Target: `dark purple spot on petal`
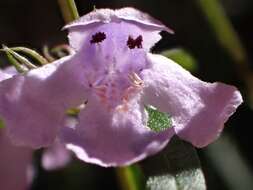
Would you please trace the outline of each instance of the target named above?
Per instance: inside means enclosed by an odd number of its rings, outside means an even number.
[[[135,47],[140,48],[142,48],[142,44],[143,38],[140,34],[136,39],[132,39],[134,38],[131,36],[128,37],[127,45],[130,49],[134,49]]]
[[[96,34],[92,35],[92,39],[90,41],[91,44],[95,43],[99,43],[106,39],[106,34],[103,32],[97,32]]]

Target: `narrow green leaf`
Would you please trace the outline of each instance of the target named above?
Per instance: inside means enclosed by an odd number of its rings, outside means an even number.
[[[51,54],[49,49],[47,45],[46,44],[43,48],[43,51],[42,49],[44,57],[50,62],[52,62],[56,60],[56,58],[54,58]]]
[[[78,116],[78,115],[80,111],[80,109],[76,108],[70,108],[72,109],[68,109],[66,113],[68,116],[73,116],[74,117]]]
[[[148,113],[149,118],[148,121],[148,127],[154,131],[158,132],[163,131],[171,127],[172,127],[172,122],[171,118],[167,113],[163,113],[154,108],[155,107],[150,106],[146,106],[145,108]]]
[[[87,101],[82,104],[76,107],[70,108],[66,111],[66,113],[68,116],[77,117],[78,117],[78,115],[82,109],[84,109],[87,103]]]
[[[45,58],[34,50],[24,47],[12,47],[14,48],[9,48],[14,51],[23,53],[31,57],[32,58],[33,58],[37,61],[42,65],[47,64],[48,62]]]
[[[205,16],[210,27],[214,33],[216,35],[217,39],[221,45],[230,55],[235,61],[235,63],[240,64],[247,65],[248,68],[248,59],[247,54],[244,47],[243,46],[238,35],[233,26],[231,22],[227,16],[224,9],[221,4],[220,0],[196,0],[196,4],[198,5],[204,16]]]
[[[234,27],[232,23],[226,13],[221,1],[219,0],[195,0],[195,2],[198,6],[209,25],[210,29],[216,37],[217,42],[219,43],[221,48],[226,51],[229,57],[232,58],[233,62],[230,62],[235,64],[235,68],[238,74],[238,77],[243,81],[246,88],[246,102],[247,100],[252,109],[253,107],[253,73],[251,67],[251,59],[248,54],[243,44],[240,39],[240,37]]]
[[[19,61],[17,61],[14,57],[8,50],[7,48],[6,50],[6,46],[3,46],[3,50],[6,54],[9,61],[16,69],[19,73],[23,73],[27,71],[29,70],[21,64],[20,65]]]
[[[119,182],[119,184],[122,190],[143,190],[145,186],[144,181],[144,177],[140,168],[138,165],[133,165],[129,166],[116,168],[116,172]]]
[[[23,64],[29,68],[29,69],[33,69],[38,68],[34,65],[27,59],[14,51],[6,46],[3,45],[3,49],[10,54],[17,60],[22,64]]]
[[[149,158],[142,162],[142,168],[147,178],[146,185],[147,190],[192,190],[190,189],[199,190],[206,190],[205,180],[203,175],[198,157],[194,148],[190,144],[180,140],[176,137],[174,137],[165,149],[161,152],[155,156]]]
[[[0,118],[0,129],[3,128],[4,128],[4,124],[2,120]]]
[[[253,172],[250,163],[245,158],[237,144],[235,140],[230,137],[229,135],[223,134],[222,137],[207,147],[204,151],[204,153],[207,159],[207,162],[211,164],[215,169],[224,183],[225,183],[229,190],[252,190],[253,184]],[[227,158],[229,154],[229,160],[223,158]]]
[[[74,49],[69,46],[70,45],[64,44],[60,44],[62,45],[57,45],[57,46],[51,49],[52,54],[53,53],[56,53],[59,57],[63,57],[64,56],[73,54],[75,53]],[[62,54],[62,56],[61,55],[59,55],[60,54]]]
[[[197,62],[194,58],[190,53],[183,49],[177,48],[178,49],[166,50],[162,52],[161,53],[161,54],[173,60],[179,64],[187,70],[191,72],[196,72],[197,70]]]

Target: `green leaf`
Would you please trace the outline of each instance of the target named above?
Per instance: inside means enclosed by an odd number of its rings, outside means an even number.
[[[68,116],[77,117],[81,110],[84,109],[87,103],[87,101],[82,104],[76,107],[71,108],[66,111],[66,113]]]
[[[0,118],[0,129],[3,128],[4,128],[4,124],[2,120]]]
[[[43,53],[46,59],[50,62],[52,62],[56,60],[56,58],[54,58],[51,54],[48,46],[46,44],[43,48]]]
[[[145,106],[145,108],[148,113],[149,118],[148,123],[148,127],[154,131],[158,132],[163,131],[171,127],[172,127],[172,121],[170,116],[166,113],[161,112],[154,108],[155,107],[149,106]]]
[[[245,158],[236,142],[232,137],[227,134],[221,135],[223,136],[203,150],[208,163],[212,165],[217,173],[218,173],[220,178],[224,183],[229,190],[252,190],[253,184],[253,175],[250,164]],[[229,154],[229,161],[225,159]]]
[[[27,59],[23,56],[22,56],[6,46],[4,46],[4,49],[7,51],[16,59],[21,63],[28,67],[28,68],[33,69],[38,68],[34,65]]]
[[[9,48],[14,51],[23,53],[29,56],[37,61],[42,65],[47,64],[48,62],[45,58],[34,50],[24,47],[12,47],[14,48]]]
[[[21,64],[20,63],[18,60],[16,60],[14,56],[9,52],[9,48],[7,48],[7,47],[3,45],[3,49],[2,52],[3,50],[6,54],[9,61],[16,69],[19,73],[23,73],[27,71],[29,70],[24,66]]]
[[[218,0],[196,0],[195,2],[199,7],[207,21],[211,30],[216,36],[218,41],[222,47],[223,48],[227,51],[232,59],[234,59],[235,63],[239,65],[244,65],[243,69],[250,69],[248,64],[249,60],[247,53],[244,46],[240,39],[240,38],[235,29],[230,19],[226,14],[225,10],[222,5],[222,2]]]
[[[71,108],[67,110],[66,113],[68,116],[73,116],[74,117],[78,116],[78,115],[80,111],[80,109],[76,108]]]
[[[38,68],[34,65],[27,59],[23,56],[22,56],[11,49],[4,45],[3,44],[3,49],[6,53],[9,59],[9,61],[11,57],[15,58],[19,63],[20,65],[20,63],[25,65],[26,67],[30,69],[33,69]]]
[[[197,62],[194,58],[190,53],[183,49],[177,48],[179,49],[166,50],[160,53],[163,55],[171,59],[182,66],[183,67],[187,70],[191,72],[196,72],[197,68]]]
[[[147,190],[192,190],[190,189],[199,190],[206,190],[205,180],[203,175],[198,157],[194,148],[190,144],[180,140],[176,137],[174,137],[165,149],[161,152],[155,156],[149,158],[142,162],[142,168],[147,178],[146,185]]]
[[[62,45],[58,45],[51,49],[51,52],[57,54],[58,54],[59,57],[62,57],[73,54],[75,53],[74,49],[69,46],[70,45],[64,44],[60,44]]]

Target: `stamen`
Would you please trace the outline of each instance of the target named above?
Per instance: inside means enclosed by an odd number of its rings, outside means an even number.
[[[115,110],[117,111],[115,112],[127,112],[129,109],[127,102],[123,102],[123,104],[122,104],[118,106],[117,106]]]
[[[144,82],[143,81],[137,74],[133,72],[134,73],[129,74],[129,78],[133,85],[133,86],[138,87],[139,87],[143,86]]]
[[[135,47],[140,48],[142,48],[142,44],[143,38],[140,34],[136,39],[132,39],[134,38],[131,36],[128,37],[127,45],[130,49],[134,49]]]
[[[96,34],[92,35],[92,39],[90,41],[91,44],[98,43],[99,43],[106,39],[106,34],[103,32],[97,32]]]

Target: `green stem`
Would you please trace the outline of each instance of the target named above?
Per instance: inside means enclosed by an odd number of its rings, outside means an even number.
[[[122,190],[140,190],[144,189],[144,177],[140,168],[138,165],[130,165],[132,166],[120,167],[116,168],[116,172],[119,183]]]
[[[210,26],[216,35],[220,43],[228,52],[234,59],[237,63],[243,64],[243,63],[247,62],[247,56],[238,36],[233,27],[231,23],[225,13],[222,6],[221,5],[218,0],[197,0],[198,3],[202,11],[205,15],[208,21]]]
[[[248,92],[248,98],[253,107],[253,75],[250,69],[248,56],[239,38],[230,21],[226,15],[224,10],[222,6],[219,2],[219,0],[195,0],[201,10],[205,16],[213,32],[216,36],[218,41],[223,49],[225,49],[228,54],[233,60],[236,65],[236,68],[241,78],[244,82]]]
[[[60,7],[62,14],[66,24],[70,22],[79,18],[79,14],[74,0],[58,0],[58,3]]]

